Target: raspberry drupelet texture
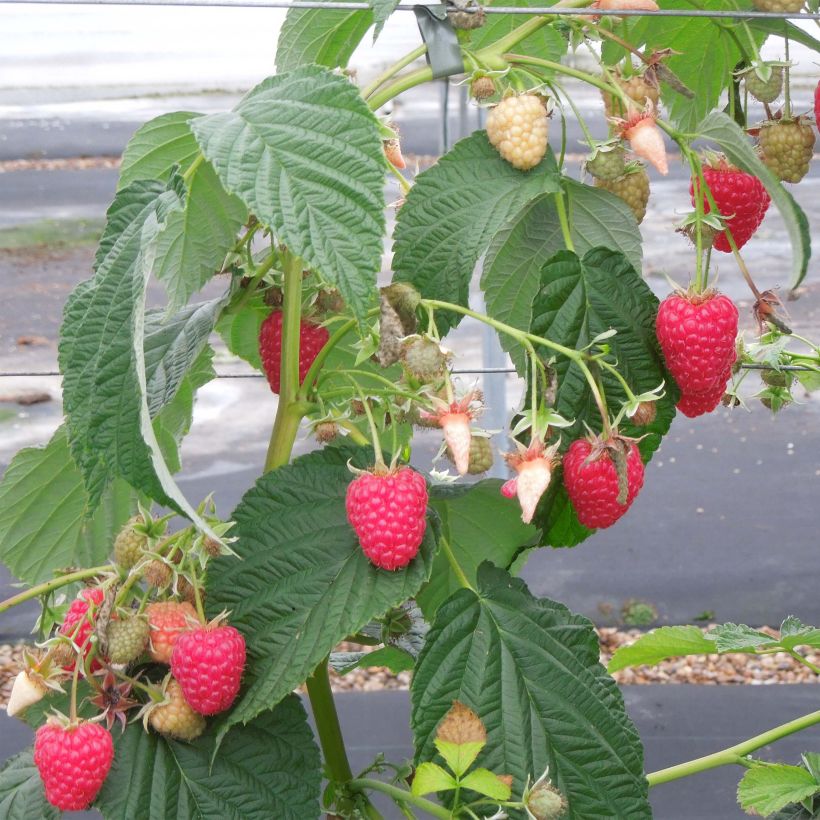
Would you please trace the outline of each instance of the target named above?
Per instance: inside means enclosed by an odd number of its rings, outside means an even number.
[[[112,738],[109,732],[99,724],[86,722],[67,727],[49,722],[39,728],[36,733],[34,749],[34,760],[44,784],[48,802],[62,811],[79,811],[87,808],[97,795],[107,776],[113,760],[114,752]]]
[[[203,715],[210,715],[224,711],[230,707],[238,694],[246,658],[246,649],[244,637],[232,626],[214,626],[206,625],[182,633],[176,641],[171,658],[171,670],[174,678],[178,681],[185,699],[195,711]]]
[[[738,309],[727,296],[714,292],[708,292],[702,295],[672,294],[661,303],[656,320],[656,332],[667,366],[683,394],[694,394],[712,390],[725,375],[728,368],[734,363],[736,356],[735,342],[738,328]]]
[[[363,551],[373,564],[385,570],[396,570],[407,566],[417,554],[426,530],[426,514],[428,498],[426,483],[421,475],[408,467],[402,467],[394,472],[385,474],[363,473],[353,480],[348,486],[346,494],[346,508],[348,520],[356,533]]]
[[[149,724],[158,733],[181,740],[190,742],[200,736],[206,728],[206,722],[205,717],[194,710],[186,700],[178,681],[171,679],[168,683],[165,693],[166,697],[165,703],[152,709],[148,717]]]
[[[149,651],[153,660],[166,664],[170,662],[173,649],[178,637],[185,631],[189,630],[199,620],[195,609],[188,601],[182,602],[167,601],[152,603],[146,609],[150,628],[149,639]]]
[[[763,154],[763,160],[767,167],[782,181],[790,183],[800,182],[808,173],[816,139],[813,128],[808,121],[802,119],[774,121],[765,125],[759,131],[759,141]]]
[[[720,214],[726,218],[728,227],[738,248],[742,248],[757,230],[767,212],[771,199],[758,178],[725,163],[720,163],[714,167],[704,166],[703,172],[706,185],[711,192]],[[713,248],[729,254],[732,250],[725,231],[720,231],[713,241]],[[704,195],[704,212],[709,213],[712,207]],[[690,183],[690,193],[695,204],[694,186]]]
[[[71,637],[74,643],[82,649],[84,656],[88,655],[91,647],[90,640],[94,625],[94,614],[88,615],[89,609],[98,607],[103,603],[104,593],[102,589],[95,587],[82,589],[77,597],[69,606],[59,630],[59,634]],[[103,667],[94,659],[90,670],[97,671]],[[64,668],[70,671],[75,667],[73,661]]]
[[[645,168],[638,163],[628,166],[625,173],[616,179],[610,180],[596,178],[594,182],[595,186],[606,190],[622,199],[629,207],[639,225],[645,217],[650,193],[650,181]]]
[[[504,159],[516,168],[523,171],[531,169],[540,163],[546,153],[548,134],[548,119],[546,109],[541,98],[531,94],[525,94],[504,99],[488,113],[486,127],[488,138]]]
[[[281,384],[282,321],[283,317],[282,311],[274,311],[264,321],[260,329],[259,344],[260,356],[272,391],[277,394],[280,392]],[[314,360],[329,338],[327,329],[303,319],[300,324],[299,376],[301,384]]]
[[[631,441],[628,445],[626,464],[627,493],[625,505],[619,502],[619,477],[614,460],[606,448],[595,453],[593,443],[586,439],[579,439],[572,443],[563,458],[564,483],[571,502],[581,524],[591,529],[610,527],[625,514],[642,488],[644,480],[644,466],[637,446]]]

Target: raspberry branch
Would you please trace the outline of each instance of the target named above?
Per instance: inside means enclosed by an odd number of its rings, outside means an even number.
[[[816,711],[781,725],[721,751],[648,774],[647,779],[650,788],[665,783],[725,765],[733,764],[744,765],[746,756],[759,749],[787,736],[820,723],[820,711]]]
[[[76,581],[81,581],[95,576],[114,572],[116,568],[112,563],[100,566],[79,570],[42,583],[0,602],[0,614],[15,606],[37,597],[44,595]]]

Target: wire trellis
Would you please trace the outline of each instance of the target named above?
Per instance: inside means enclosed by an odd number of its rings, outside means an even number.
[[[805,372],[820,373],[820,367],[816,368],[800,365],[781,365],[777,367],[763,363],[741,363],[740,369],[764,371],[765,370],[796,372]],[[468,368],[454,369],[450,372],[454,375],[480,375],[513,374],[517,372],[514,367],[489,367],[487,368]],[[11,371],[9,372],[0,372],[0,378],[7,377],[27,378],[44,377],[59,377],[63,375],[58,371]],[[257,372],[246,372],[242,373],[217,373],[215,379],[261,379],[266,378],[264,374]]]
[[[733,10],[661,9],[654,11],[623,9],[603,9],[548,7],[475,6],[459,9],[460,12],[477,13],[482,7],[485,14],[584,16],[588,15],[622,17],[670,17],[742,19],[747,20],[761,19],[786,20],[793,19],[820,20],[820,13],[803,12],[789,13]],[[372,4],[364,2],[352,2],[312,0],[0,0],[0,4],[99,5],[140,6],[229,7],[272,8],[283,9],[372,10]],[[396,7],[396,11],[414,11],[419,4],[401,4]]]

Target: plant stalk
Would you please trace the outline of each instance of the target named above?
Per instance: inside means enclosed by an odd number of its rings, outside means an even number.
[[[116,568],[112,563],[100,566],[79,570],[42,583],[0,602],[0,614],[17,605],[76,581],[80,581],[97,575],[114,571]]]
[[[774,728],[721,751],[648,774],[647,779],[650,788],[658,785],[725,765],[741,763],[742,758],[760,748],[794,733],[820,723],[820,711],[816,711]]]
[[[347,757],[329,680],[327,658],[318,666],[306,682],[309,697],[327,769],[332,779],[337,782],[344,783],[352,780],[352,772]]]
[[[396,802],[400,804],[409,804],[425,811],[434,817],[444,820],[451,820],[452,816],[451,812],[445,808],[422,797],[414,795],[410,792],[395,786],[378,780],[367,778],[360,778],[350,781],[348,785],[352,790],[363,793],[369,790],[378,791],[389,796]]]

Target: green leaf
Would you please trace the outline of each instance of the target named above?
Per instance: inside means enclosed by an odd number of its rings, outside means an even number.
[[[270,306],[266,304],[262,294],[256,294],[244,305],[241,310],[223,313],[216,325],[216,330],[220,335],[231,353],[238,356],[259,371],[263,373],[263,367],[259,352],[259,335],[263,321],[271,312]]]
[[[338,652],[330,654],[330,664],[338,674],[345,675],[358,668],[388,667],[393,674],[411,670],[416,660],[409,653],[397,647],[388,645],[370,652]]]
[[[625,668],[643,665],[654,665],[668,658],[689,655],[715,653],[716,647],[713,641],[706,638],[700,628],[693,626],[670,626],[661,627],[643,635],[630,645],[618,649],[612,657],[607,668],[609,673],[614,673]]]
[[[225,609],[231,610],[231,621],[246,637],[249,659],[245,688],[227,719],[226,726],[249,720],[299,686],[339,641],[363,628],[369,621],[414,595],[430,573],[437,538],[430,524],[419,554],[404,571],[388,572],[374,567],[365,556],[345,515],[345,490],[352,479],[347,461],[362,469],[372,463],[372,451],[346,446],[314,452],[261,477],[235,510],[238,540],[233,546],[241,561],[229,556],[217,559],[208,573],[207,608],[213,615]]]
[[[81,474],[70,455],[65,428],[60,427],[46,446],[21,449],[11,461],[0,483],[0,559],[17,578],[32,585],[51,578],[55,569],[76,565],[92,567],[103,563],[110,553],[114,535],[133,511],[133,493],[125,482],[117,480],[105,491],[102,501],[91,519],[87,514],[87,497]]]
[[[648,20],[640,32],[648,46],[655,48],[666,48],[673,44],[674,51],[663,62],[693,93],[693,98],[687,98],[664,83],[662,97],[672,120],[680,130],[692,132],[703,117],[719,105],[721,94],[731,81],[731,73],[743,55],[736,39],[728,34],[723,21],[708,18],[659,17]],[[704,0],[698,7],[706,10],[725,10],[724,0]],[[666,0],[664,9],[689,9],[692,5],[686,0]],[[756,44],[762,43],[763,36],[757,35]]]
[[[181,380],[173,399],[153,419],[153,427],[169,470],[174,474],[182,468],[179,449],[182,440],[189,431],[193,420],[193,411],[197,389],[216,377],[213,365],[213,350],[207,345],[199,354]]]
[[[419,796],[435,792],[454,790],[458,785],[453,776],[437,764],[430,762],[422,762],[416,768],[411,788],[413,794]]]
[[[132,182],[149,179],[167,181],[174,166],[178,166],[181,171],[185,171],[201,152],[188,123],[201,115],[196,113],[182,111],[162,115],[147,122],[138,129],[129,141],[123,153],[118,184],[118,190],[128,187]]]
[[[437,485],[431,488],[430,505],[440,517],[442,539],[448,543],[456,560],[470,583],[474,583],[479,565],[486,560],[506,567],[519,549],[535,539],[537,532],[536,528],[521,521],[520,508],[516,501],[504,498],[500,493],[501,481],[497,479],[486,479],[470,486],[453,486]],[[432,620],[439,605],[462,586],[454,574],[446,555],[439,553],[435,558],[431,577],[415,597],[427,619]]]
[[[793,803],[786,806],[781,810],[769,816],[769,820],[816,820],[820,806],[820,802],[815,800],[810,802],[807,806],[800,803]]]
[[[768,36],[782,37],[785,33],[792,42],[796,42],[820,53],[820,42],[807,31],[792,21],[769,19],[751,18],[746,21],[750,28]]]
[[[378,38],[382,31],[385,23],[395,10],[398,5],[400,0],[371,0],[374,27],[373,42]]]
[[[790,194],[758,157],[746,136],[739,126],[724,113],[715,111],[708,115],[698,126],[697,131],[704,139],[717,143],[731,162],[760,179],[780,212],[786,226],[793,253],[791,283],[791,289],[797,288],[805,277],[811,252],[808,222],[804,213]]]
[[[482,130],[460,141],[432,167],[418,176],[398,214],[395,232],[393,261],[395,280],[411,283],[427,298],[467,305],[474,266],[494,235],[516,214],[533,199],[559,189],[559,173],[551,153],[537,167],[527,172],[518,171],[501,158]],[[437,313],[442,333],[457,324],[461,316],[451,313]]]
[[[641,745],[635,728],[626,715],[620,690],[599,662],[599,647],[592,623],[551,600],[534,598],[523,583],[485,562],[479,570],[476,591],[461,589],[440,607],[417,666],[411,686],[412,718],[417,761],[433,758],[436,727],[455,699],[471,707],[483,721],[489,734],[481,763],[489,769],[514,776],[513,794],[519,794],[528,778],[533,781],[549,766],[550,778],[569,800],[568,818],[612,817],[651,818]]]
[[[780,639],[779,643],[784,647],[792,650],[799,646],[808,646],[816,648],[820,648],[820,629],[803,624],[796,616],[788,616],[782,623],[780,629]]]
[[[460,786],[499,801],[505,801],[510,799],[511,793],[510,787],[500,779],[497,775],[485,768],[478,768],[469,773],[461,779]]]
[[[802,767],[783,764],[767,764],[758,764],[747,770],[738,787],[737,797],[740,805],[748,813],[758,814],[765,817],[783,808],[790,803],[799,802],[820,793],[820,787],[810,773]]]
[[[751,652],[760,647],[770,647],[778,645],[778,640],[742,624],[728,623],[714,627],[707,635],[719,653],[731,652]]]
[[[326,281],[337,286],[355,316],[362,318],[374,295],[376,275],[380,268],[385,221],[383,203],[384,159],[377,121],[350,80],[313,65],[267,79],[248,93],[232,112],[201,117],[191,125],[207,159],[212,162],[226,190],[240,197],[261,222],[269,226],[288,249],[322,274]]]
[[[320,816],[321,763],[305,713],[298,697],[291,695],[272,711],[266,712],[248,726],[234,729],[227,734],[214,757],[216,731],[214,726],[192,744],[165,739],[153,733],[145,734],[140,723],[131,723],[123,734],[115,732],[115,755],[113,767],[95,804],[108,820],[130,820],[136,817],[149,817],[153,820],[221,820],[228,818],[247,820],[266,820],[272,817],[294,820]]]
[[[457,777],[461,777],[474,762],[481,751],[486,745],[486,741],[471,741],[460,743],[446,741],[436,738],[434,742],[436,749],[449,767]]]
[[[153,275],[164,284],[168,297],[167,311],[171,312],[180,308],[221,269],[226,256],[235,244],[237,233],[247,217],[247,210],[240,199],[226,193],[211,165],[203,161],[194,171],[189,181],[183,209],[170,215],[158,242]]]
[[[344,67],[374,21],[374,14],[369,10],[354,11],[313,9],[309,10],[290,9],[280,32],[276,48],[276,66],[279,73],[289,71],[308,64],[315,64],[331,68]]]
[[[90,510],[95,509],[107,484],[119,475],[136,489],[186,515],[204,531],[212,534],[175,484],[164,461],[151,422],[146,351],[144,344],[146,291],[158,241],[169,214],[182,207],[179,178],[172,179],[173,188],[166,189],[160,182],[138,181],[118,193],[112,206],[94,277],[80,284],[70,295],[65,308],[59,351],[68,434],[73,456],[84,477]],[[169,355],[175,366],[164,371],[182,376],[180,361],[193,361],[208,339],[203,332],[191,344],[172,345]],[[121,224],[122,214],[136,202],[141,208],[126,224]],[[169,380],[163,395],[173,395],[175,388]],[[112,223],[122,231],[114,240]]]
[[[55,820],[63,815],[53,807],[46,801],[44,788],[37,769],[34,764],[32,750],[28,749],[4,761],[0,767],[0,815],[6,820]]]
[[[553,196],[544,195],[532,201],[512,218],[494,237],[488,250],[481,281],[487,312],[493,318],[522,330],[529,330],[532,321],[533,301],[540,287],[543,266],[552,256],[566,248]],[[571,235],[577,254],[582,255],[599,246],[621,251],[638,272],[642,267],[641,235],[632,212],[622,200],[606,191],[563,178],[561,183],[566,195],[566,203]],[[509,337],[499,334],[502,347],[511,354],[519,371],[523,373],[524,358],[519,346]]]
[[[669,428],[675,413],[676,388],[666,372],[655,334],[654,323],[659,301],[622,253],[599,247],[590,251],[581,259],[567,251],[557,254],[542,268],[542,287],[534,299],[531,332],[574,349],[584,348],[598,335],[614,328],[617,332],[606,341],[620,372],[635,394],[651,391],[665,381],[666,396],[656,403],[656,419],[646,427],[636,428],[625,418],[619,427],[623,434],[642,439],[639,445],[644,461],[648,461]],[[594,430],[601,430],[601,420],[588,384],[579,368],[567,358],[558,356],[554,366],[558,381],[555,410],[565,418],[576,420],[563,439],[565,446],[585,433],[584,423]],[[586,538],[590,532],[579,523],[561,482],[553,481],[542,499],[534,521],[544,532],[542,543],[554,546],[573,546]],[[602,371],[602,379],[610,410],[614,413],[627,397],[618,380],[607,371]]]

